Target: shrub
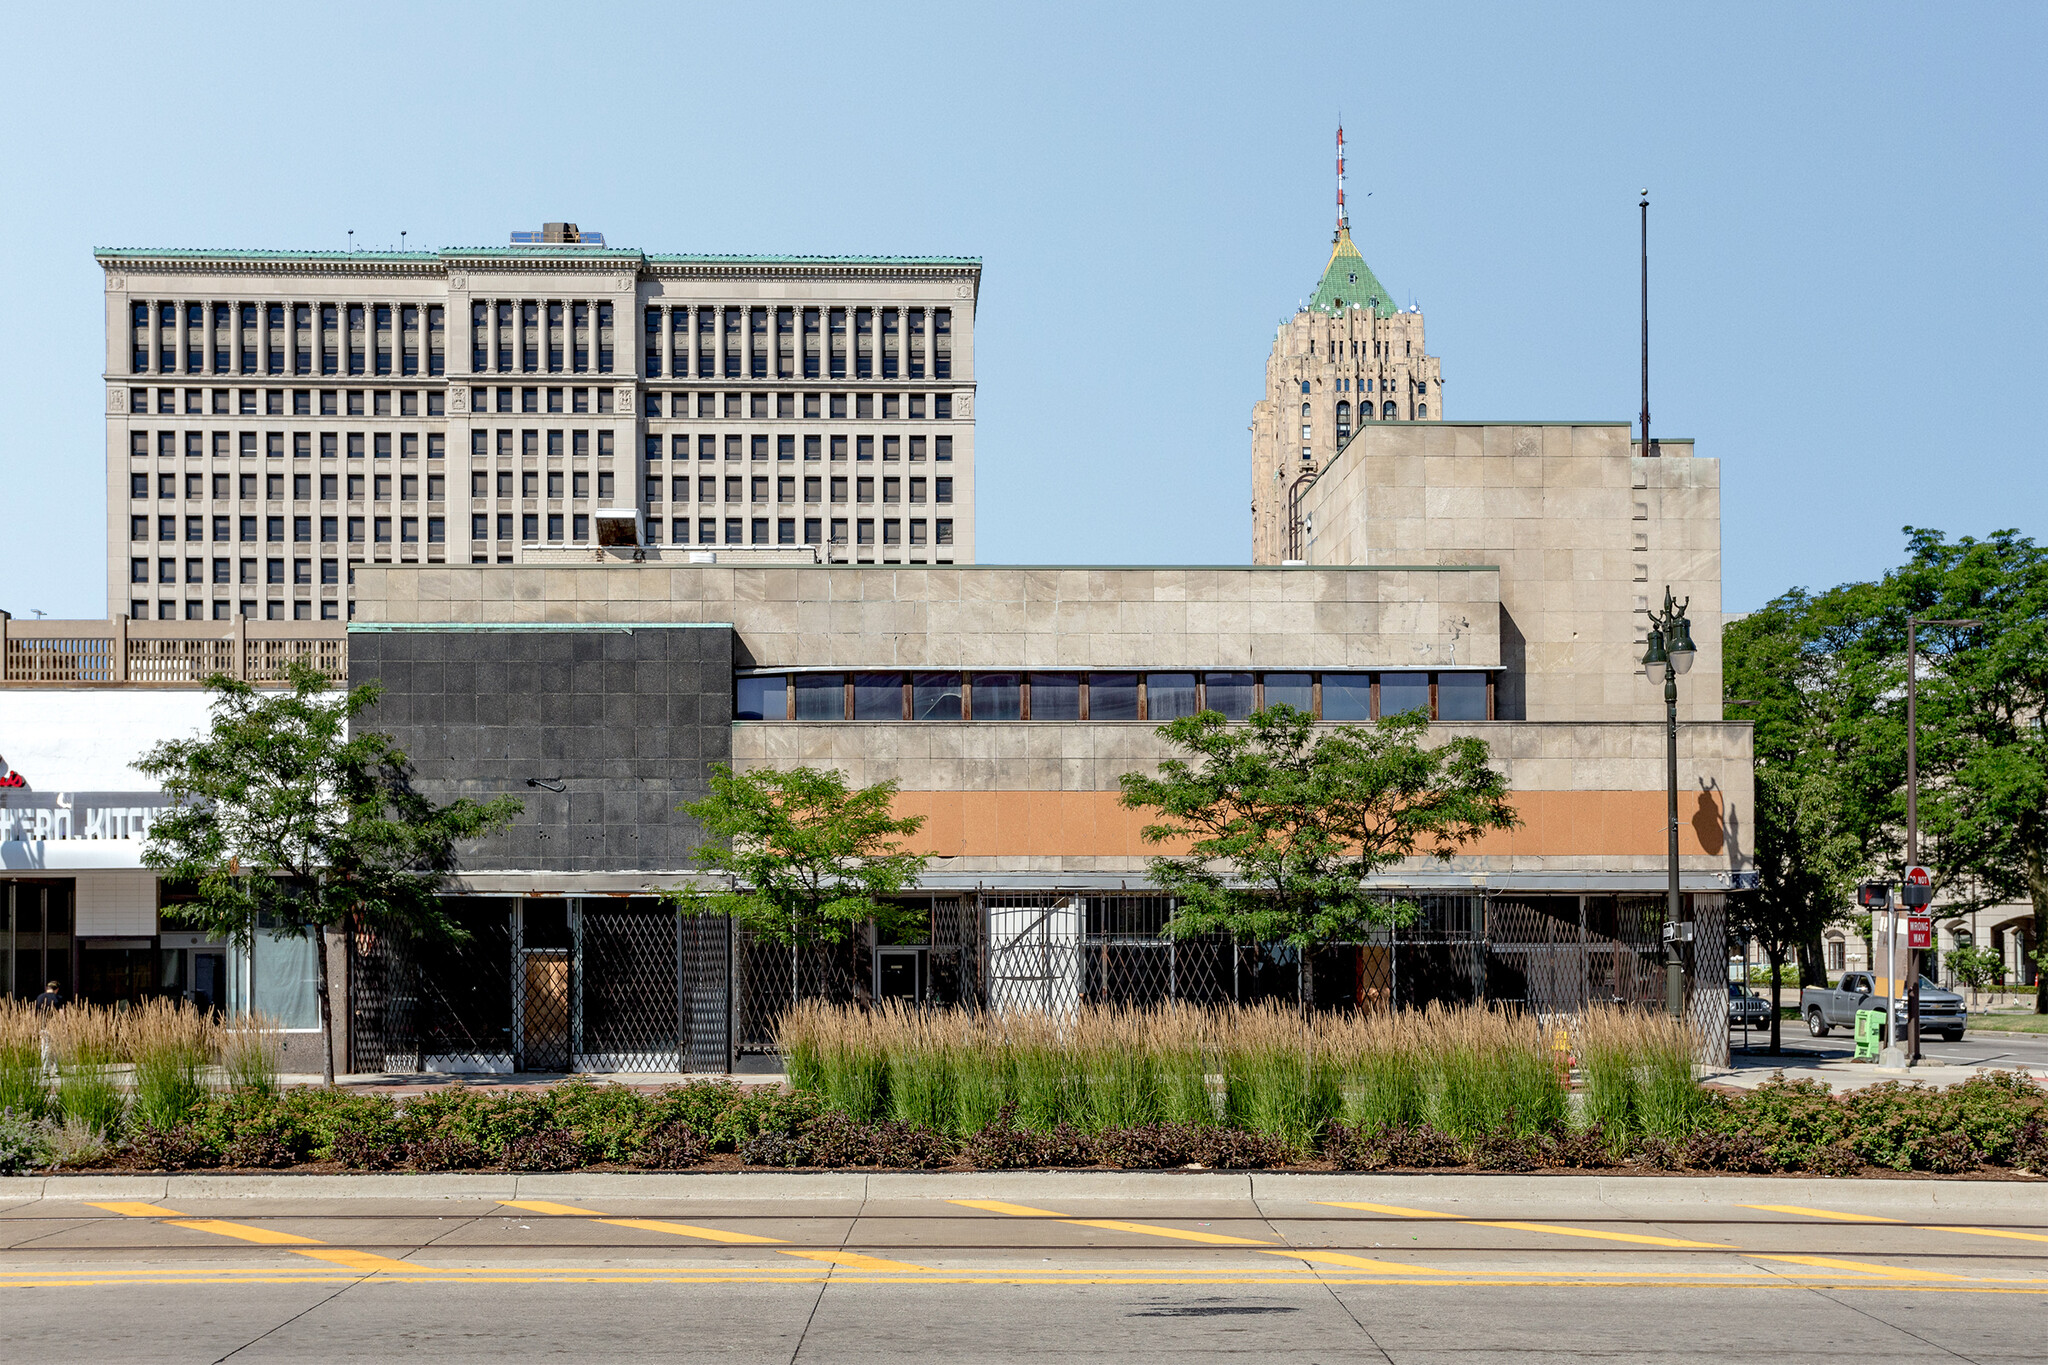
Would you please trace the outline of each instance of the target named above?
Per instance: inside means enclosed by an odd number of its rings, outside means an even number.
[[[1743,1173],[1771,1173],[1783,1169],[1766,1142],[1747,1132],[1725,1133],[1703,1130],[1692,1133],[1677,1147],[1684,1168],[1691,1169]]]
[[[547,1093],[547,1110],[555,1125],[575,1132],[593,1161],[625,1165],[642,1146],[648,1132],[648,1109],[639,1093],[627,1086],[615,1084],[600,1086],[578,1079],[552,1087]]]
[[[504,1146],[504,1164],[510,1171],[531,1172],[548,1172],[575,1169],[585,1163],[585,1152],[583,1144],[576,1134],[565,1128],[545,1128],[508,1140]]]
[[[30,1116],[11,1109],[0,1109],[0,1176],[23,1174],[48,1163],[50,1158],[46,1131]]]
[[[408,1171],[431,1172],[481,1169],[492,1164],[492,1158],[478,1142],[460,1134],[439,1133],[407,1140],[403,1148],[403,1162]]]
[[[1404,1124],[1378,1131],[1355,1129],[1333,1124],[1324,1149],[1326,1157],[1342,1169],[1365,1170],[1454,1167],[1464,1164],[1465,1156],[1456,1140],[1425,1122],[1412,1125]]]
[[[1914,1142],[1911,1157],[1913,1168],[1941,1174],[1958,1174],[1976,1169],[1982,1164],[1983,1154],[1971,1141],[1966,1133],[1956,1128],[1922,1136]]]
[[[167,1129],[144,1127],[129,1140],[129,1153],[139,1165],[151,1169],[172,1171],[215,1166],[219,1159],[219,1151],[198,1131],[186,1123]]]
[[[2016,1131],[2005,1158],[2013,1167],[2048,1176],[2048,1123],[2039,1117],[2026,1120]]]
[[[334,1129],[325,1144],[329,1158],[350,1171],[382,1171],[394,1169],[404,1161],[405,1146],[388,1127],[349,1123]]]
[[[644,1135],[639,1148],[632,1155],[630,1164],[647,1169],[668,1170],[682,1169],[698,1164],[706,1153],[707,1147],[703,1137],[685,1122],[672,1121]]]
[[[294,1140],[297,1135],[286,1125],[272,1117],[269,1121],[252,1122],[238,1129],[219,1151],[219,1164],[230,1167],[249,1169],[271,1169],[291,1166],[303,1159],[303,1148]]]
[[[42,1019],[30,1002],[0,998],[0,1112],[10,1112],[30,1122],[40,1119],[49,1111],[50,1099],[43,1053]]]
[[[1544,1161],[1551,1166],[1582,1169],[1605,1168],[1615,1165],[1614,1144],[1598,1120],[1581,1129],[1567,1129],[1550,1134],[1542,1140]]]
[[[50,1166],[54,1168],[75,1169],[95,1168],[109,1164],[114,1155],[113,1144],[103,1129],[75,1116],[65,1116],[61,1122],[45,1118],[42,1127]]]
[[[1523,1172],[1538,1169],[1544,1147],[1539,1139],[1521,1136],[1511,1124],[1479,1138],[1471,1144],[1471,1163],[1481,1170],[1505,1172]]]
[[[1853,1176],[1860,1172],[1865,1164],[1855,1149],[1846,1143],[1835,1142],[1820,1145],[1810,1151],[1803,1166],[1808,1172],[1826,1177],[1840,1177]]]

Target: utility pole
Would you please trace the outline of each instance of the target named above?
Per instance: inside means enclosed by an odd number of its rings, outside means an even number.
[[[1909,867],[1918,864],[1917,826],[1917,628],[1922,625],[1953,627],[1981,626],[1982,621],[1907,617],[1907,621],[1908,670],[1907,689],[1907,808],[1906,861]],[[1921,1061],[1919,991],[1920,969],[1918,949],[1908,954],[1908,967],[1911,974],[1907,989],[1908,1017],[1907,1062],[1914,1065]],[[1894,914],[1889,928],[1895,934],[1896,918]]]
[[[1645,457],[1656,457],[1661,453],[1651,440],[1649,394],[1649,340],[1647,231],[1648,189],[1644,188],[1640,202],[1641,228],[1641,381],[1642,403],[1640,415],[1641,454]]]

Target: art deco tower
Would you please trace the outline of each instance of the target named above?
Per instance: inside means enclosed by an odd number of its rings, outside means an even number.
[[[1338,127],[1337,218],[1331,255],[1313,297],[1279,328],[1267,368],[1265,397],[1254,405],[1252,455],[1253,563],[1279,563],[1302,557],[1292,510],[1298,490],[1341,451],[1363,423],[1370,421],[1429,421],[1443,418],[1440,360],[1425,353],[1423,316],[1419,308],[1399,309],[1352,241],[1344,193],[1343,130]]]

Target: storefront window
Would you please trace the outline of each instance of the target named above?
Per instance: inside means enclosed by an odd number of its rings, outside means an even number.
[[[280,937],[259,929],[252,937],[250,1007],[253,1012],[269,1017],[286,1029],[315,1029],[319,1028],[317,942],[312,936]]]

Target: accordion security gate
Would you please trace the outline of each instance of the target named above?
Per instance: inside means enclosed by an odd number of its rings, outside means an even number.
[[[655,898],[453,899],[449,904],[465,935],[455,944],[401,945],[360,934],[351,946],[348,1056],[354,1071],[716,1072],[730,1070],[739,1055],[773,1053],[776,1017],[798,999],[868,1004],[879,1000],[1061,1014],[1087,1004],[1295,1002],[1304,986],[1301,954],[1286,945],[1163,936],[1172,902],[1155,894],[979,893],[921,898],[929,931],[921,942],[888,942],[869,937],[802,951],[758,939],[717,917],[681,917]],[[1656,896],[1518,896],[1416,895],[1412,922],[1361,942],[1321,947],[1306,966],[1316,1008],[1373,1010],[1482,1002],[1564,1017],[1602,1002],[1660,1008],[1664,998],[1663,898]],[[1701,1061],[1726,1062],[1727,1003],[1719,969],[1725,932],[1724,897],[1688,895],[1694,939],[1686,945],[1690,1014],[1709,1050]]]

